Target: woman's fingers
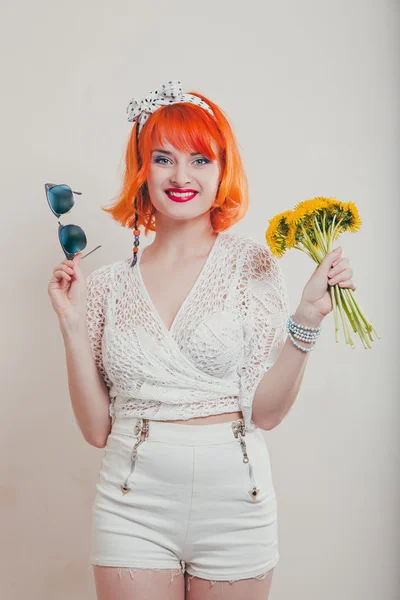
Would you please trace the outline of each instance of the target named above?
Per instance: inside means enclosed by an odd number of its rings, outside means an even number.
[[[61,270],[62,270],[72,275],[74,273],[74,269],[73,269],[67,265],[61,263],[54,268],[54,272]]]
[[[350,280],[353,274],[353,270],[350,268],[344,270],[340,272],[334,277],[329,279],[329,285],[333,285],[341,281]]]
[[[69,281],[73,278],[71,276],[63,271],[59,270],[58,270],[53,274],[59,279],[65,279],[68,281]]]
[[[71,261],[67,260],[55,266],[53,272],[54,276],[58,278],[59,279],[64,279],[67,281],[71,281],[72,277],[74,273],[74,268],[71,267],[70,264],[74,265],[75,264]]]
[[[349,259],[345,257],[340,260],[337,264],[330,269],[328,273],[328,277],[331,277],[336,275],[342,272],[349,264]]]
[[[344,281],[340,281],[338,285],[342,288],[349,288],[353,290],[354,291],[356,291],[357,287],[354,283],[353,280],[346,280]]]

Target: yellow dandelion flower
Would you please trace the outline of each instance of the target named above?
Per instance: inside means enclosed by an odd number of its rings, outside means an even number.
[[[277,215],[269,220],[269,226],[265,235],[266,241],[272,252],[275,256],[280,257],[284,254],[287,248],[287,235],[288,231],[287,218],[287,214],[291,211],[287,211]]]
[[[362,220],[360,218],[358,210],[356,206],[353,202],[348,202],[347,205],[347,209],[351,216],[350,217],[350,224],[348,228],[350,231],[355,232],[359,230],[362,224]]]

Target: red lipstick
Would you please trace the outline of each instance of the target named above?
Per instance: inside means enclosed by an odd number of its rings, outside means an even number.
[[[176,202],[185,202],[189,201],[194,198],[197,194],[198,192],[195,190],[190,189],[168,188],[165,192],[170,199]],[[174,195],[169,192],[175,192],[180,195]]]

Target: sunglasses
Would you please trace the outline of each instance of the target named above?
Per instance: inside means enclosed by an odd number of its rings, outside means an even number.
[[[71,211],[75,203],[74,195],[81,195],[81,193],[73,191],[70,187],[64,184],[59,184],[45,183],[45,190],[48,203],[53,213],[58,219],[59,225],[58,234],[60,243],[65,255],[68,260],[72,260],[76,254],[82,251],[87,246],[87,239],[85,233],[81,227],[72,224],[62,225],[58,217]],[[101,244],[88,253],[81,257],[81,260],[102,246]]]

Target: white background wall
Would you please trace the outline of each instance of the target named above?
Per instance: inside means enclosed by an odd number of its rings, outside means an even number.
[[[82,262],[85,273],[131,254],[132,234],[99,209],[110,204],[118,189],[123,169],[123,156],[130,129],[124,110],[133,96],[141,97],[170,79],[181,79],[185,90],[199,90],[226,110],[238,138],[250,184],[251,204],[245,219],[231,229],[263,242],[270,217],[305,199],[322,194],[356,202],[364,225],[356,235],[346,234],[339,240],[353,267],[358,298],[383,338],[366,351],[357,338],[355,350],[334,339],[332,314],[325,319],[323,334],[309,360],[300,395],[285,422],[267,435],[279,505],[281,559],[275,572],[271,600],[396,600],[399,596],[399,375],[398,279],[399,165],[399,3],[394,0],[212,1],[123,1],[15,2],[3,1],[0,15],[1,105],[1,190],[2,412],[0,439],[1,598],[14,599],[95,599],[92,571],[88,570],[90,516],[102,451],[86,444],[73,422],[68,392],[63,342],[46,290],[54,265],[64,259],[57,237],[57,221],[47,206],[43,182],[67,183],[83,194],[66,222],[79,223],[88,234],[88,250],[101,243],[102,248]],[[301,252],[289,252],[282,261],[293,312],[315,265]]]

